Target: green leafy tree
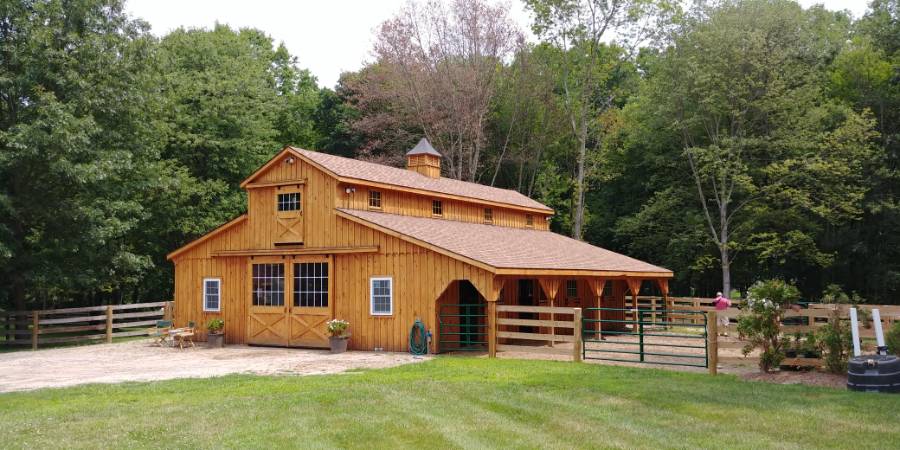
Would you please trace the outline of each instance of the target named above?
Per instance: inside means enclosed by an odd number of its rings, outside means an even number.
[[[603,42],[613,34],[625,43],[622,48],[633,48],[651,35],[651,31],[659,30],[660,20],[675,10],[669,2],[644,0],[527,0],[526,5],[535,17],[533,30],[538,37],[557,50],[556,65],[553,72],[559,79],[561,103],[565,106],[567,124],[578,145],[574,154],[576,165],[574,176],[574,203],[571,235],[580,240],[583,236],[586,213],[587,180],[590,176],[590,151],[595,151],[601,147],[603,127],[597,123],[597,118],[615,106],[619,93],[615,81],[620,64],[627,60]]]
[[[0,296],[8,298],[14,309],[27,309],[75,299],[116,298],[122,286],[135,281],[150,267],[149,257],[137,251],[127,237],[149,214],[141,200],[142,190],[158,178],[146,178],[150,173],[169,176],[158,164],[159,146],[154,137],[161,133],[158,102],[148,96],[153,80],[146,68],[153,65],[154,39],[148,34],[146,24],[128,18],[120,1],[69,1],[43,0],[0,3],[0,166],[0,280]]]
[[[798,260],[808,265],[827,266],[833,259],[814,241],[819,228],[859,218],[867,187],[864,169],[873,156],[874,123],[869,115],[823,100],[824,70],[830,56],[836,53],[833,32],[847,26],[845,19],[816,9],[804,10],[790,1],[726,2],[714,9],[700,8],[677,31],[642,93],[641,105],[667,118],[668,126],[677,131],[708,232],[719,253],[723,293],[731,290],[731,267],[739,251],[749,251],[759,262],[780,269]]]

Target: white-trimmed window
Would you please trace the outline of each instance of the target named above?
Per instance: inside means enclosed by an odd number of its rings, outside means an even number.
[[[372,315],[392,315],[393,294],[392,277],[372,277],[370,280],[370,311]]]
[[[221,280],[218,278],[205,278],[203,281],[203,310],[216,312],[220,311],[221,289]]]

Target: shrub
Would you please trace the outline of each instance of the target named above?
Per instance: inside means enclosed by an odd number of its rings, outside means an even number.
[[[211,333],[219,333],[224,327],[224,321],[220,318],[215,318],[210,320],[207,324],[207,330]]]
[[[838,318],[838,313],[836,310],[834,315],[828,324],[821,326],[816,332],[819,349],[822,351],[825,362],[825,366],[826,370],[832,373],[846,373],[850,351],[852,347],[852,337],[849,325]]]
[[[898,323],[894,323],[890,330],[888,330],[885,336],[885,342],[888,348],[888,352],[895,355],[900,356],[900,322],[896,322]]]
[[[742,349],[745,356],[758,347],[761,351],[759,366],[764,373],[779,365],[784,358],[784,341],[781,336],[781,323],[784,310],[789,305],[797,301],[800,297],[799,290],[793,285],[780,279],[756,282],[748,291],[747,304],[749,308],[748,313],[740,315],[738,322],[738,331],[741,339],[748,341],[747,345]]]

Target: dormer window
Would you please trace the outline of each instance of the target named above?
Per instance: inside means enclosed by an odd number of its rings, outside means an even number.
[[[381,192],[379,191],[369,190],[369,207],[372,208],[381,209],[382,205]]]
[[[493,222],[493,212],[491,208],[485,208],[484,211],[484,223],[487,224],[492,224]]]
[[[301,208],[301,194],[298,192],[291,193],[279,193],[277,197],[277,211],[281,212],[284,211],[299,211]]]
[[[533,215],[529,214],[526,214],[525,219],[527,228],[528,227],[533,227],[534,225],[534,220]]]
[[[442,210],[442,201],[438,200],[433,200],[432,203],[432,212],[433,216],[441,216],[443,215]]]

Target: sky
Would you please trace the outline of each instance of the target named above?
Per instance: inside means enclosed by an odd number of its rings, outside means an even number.
[[[127,0],[126,9],[130,15],[141,18],[150,23],[153,34],[161,36],[178,27],[209,28],[217,22],[237,28],[252,27],[264,31],[278,43],[284,42],[290,53],[298,57],[299,65],[310,70],[317,78],[321,86],[334,87],[342,71],[356,71],[372,58],[371,51],[375,29],[398,10],[407,0],[251,0]],[[856,17],[860,17],[866,10],[866,0],[799,0],[802,5],[824,4],[828,9],[837,10],[847,9]],[[512,17],[525,29],[529,29],[530,17],[521,0],[511,0]]]

